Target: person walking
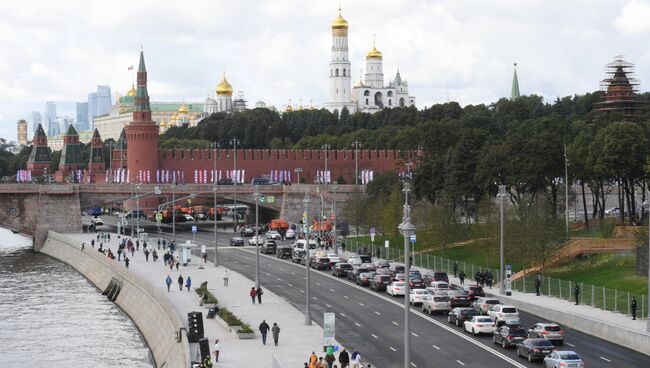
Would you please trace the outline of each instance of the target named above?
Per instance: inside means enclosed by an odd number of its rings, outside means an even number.
[[[175,261],[176,269],[178,272],[180,264],[180,263],[179,259],[176,259]]]
[[[228,270],[226,270],[224,274],[223,280],[224,282],[224,286],[228,286],[229,277]]]
[[[147,250],[145,249],[144,253],[146,261],[147,262],[148,262],[150,253],[149,250]]]
[[[636,318],[637,302],[635,298],[636,297],[632,297],[632,299],[630,307],[631,312],[633,321],[634,320],[636,320]]]
[[[261,286],[258,286],[257,291],[256,289],[257,300],[258,298],[258,303],[261,304],[262,302],[262,296],[263,292]]]
[[[458,277],[459,277],[460,283],[462,285],[464,285],[464,281],[466,276],[465,272],[462,270],[461,270]]]
[[[318,367],[316,368],[328,368],[328,364],[324,361],[322,356],[320,356],[318,361],[316,366]]]
[[[170,287],[172,283],[172,279],[171,279],[170,275],[167,275],[166,279],[165,280],[167,287],[169,293],[170,291]]]
[[[453,267],[454,277],[457,277],[458,266],[457,262],[454,262]]]
[[[535,280],[535,284],[536,296],[540,296],[541,279],[539,274],[536,278]]]
[[[259,326],[259,330],[261,334],[262,338],[263,345],[266,345],[266,340],[267,334],[270,329],[270,326],[267,324],[265,320],[263,320],[263,321]]]
[[[122,249],[121,247],[118,247],[118,252],[117,250],[118,256],[118,261],[121,261]]]
[[[361,355],[355,349],[352,353],[350,363],[351,361],[351,368],[361,368],[360,363],[361,365]]]
[[[255,305],[255,301],[257,293],[255,287],[252,287],[249,293],[250,298],[251,297],[253,305],[254,303]]]
[[[182,291],[184,279],[183,279],[182,275],[179,275],[178,279],[177,280],[179,286],[179,290]]]
[[[280,329],[278,325],[274,321],[273,325],[272,329],[271,329],[275,345],[276,346],[278,346],[279,337]]]
[[[125,266],[128,270],[129,266],[130,260],[129,258],[125,256],[124,263],[125,261]]]
[[[312,353],[309,358],[309,368],[316,368],[316,365],[318,361],[318,357],[316,356],[315,351],[312,351]]]
[[[188,276],[185,283],[185,286],[188,292],[190,291],[191,286],[192,282],[190,276]]]
[[[344,347],[341,352],[339,354],[338,359],[341,365],[341,368],[347,368],[350,362],[349,355],[346,349]]]
[[[215,362],[218,362],[219,357],[221,348],[221,344],[220,344],[218,339],[215,340],[214,350],[213,352],[215,356]]]
[[[574,291],[575,305],[577,305],[579,304],[579,300],[580,288],[577,282],[575,282],[574,285]]]
[[[330,349],[330,350],[326,355],[324,359],[324,360],[327,364],[327,368],[332,368],[333,364],[336,360],[336,359]]]

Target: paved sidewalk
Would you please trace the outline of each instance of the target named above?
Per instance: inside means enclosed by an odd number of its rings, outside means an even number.
[[[160,249],[158,262],[153,262],[152,257],[146,263],[142,245],[130,260],[129,270],[141,276],[165,293],[183,321],[187,321],[187,312],[198,311],[203,313],[205,335],[209,340],[212,354],[215,339],[219,339],[222,346],[219,362],[215,367],[272,367],[273,355],[281,365],[273,368],[286,368],[301,367],[313,350],[322,351],[323,329],[315,323],[310,326],[304,326],[304,314],[296,309],[286,301],[268,290],[264,290],[261,304],[252,304],[249,292],[255,282],[229,269],[229,286],[223,286],[224,267],[215,268],[212,262],[204,263],[204,269],[199,269],[200,258],[192,256],[191,261],[185,268],[182,264],[177,272],[175,266],[172,272],[168,266],[163,266],[162,256],[164,252]],[[206,319],[207,309],[199,305],[199,298],[194,289],[204,281],[208,281],[208,289],[218,300],[219,307],[226,308],[255,331],[255,338],[251,340],[241,340],[234,334],[213,319]],[[279,346],[275,346],[270,331],[267,337],[267,344],[263,346],[258,327],[264,318],[271,327],[275,321],[280,326]],[[90,242],[94,234],[65,234],[71,237],[86,242],[86,251],[93,251]],[[185,279],[191,276],[192,284],[190,293],[185,287],[180,292],[177,281],[179,274]],[[117,234],[111,233],[111,242],[103,242],[104,249],[110,249],[117,256]],[[190,344],[192,361],[198,361],[198,344]],[[168,274],[172,279],[171,290],[168,294],[165,280]],[[157,248],[156,239],[150,239],[149,249]],[[229,248],[221,248],[218,250],[228,252]],[[99,246],[96,241],[95,250]]]

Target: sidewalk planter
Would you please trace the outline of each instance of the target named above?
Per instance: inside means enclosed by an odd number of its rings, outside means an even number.
[[[236,332],[237,335],[239,339],[253,339],[255,338],[255,334],[253,330],[251,329],[249,325],[245,324],[244,323]]]

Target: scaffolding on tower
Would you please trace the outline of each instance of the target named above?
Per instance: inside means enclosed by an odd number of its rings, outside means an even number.
[[[614,113],[620,114],[624,120],[629,121],[645,116],[645,109],[638,93],[640,81],[634,77],[635,69],[635,65],[625,60],[623,56],[616,56],[612,62],[606,64],[605,69],[606,78],[600,82],[600,88],[602,92],[601,101],[595,104],[595,111],[602,116],[608,116]]]

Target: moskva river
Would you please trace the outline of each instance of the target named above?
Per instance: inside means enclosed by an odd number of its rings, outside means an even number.
[[[0,227],[0,367],[150,367],[154,366],[149,350],[134,324],[116,305],[109,301],[89,282],[71,267],[45,255],[33,252],[31,248],[31,240],[14,234]]]

